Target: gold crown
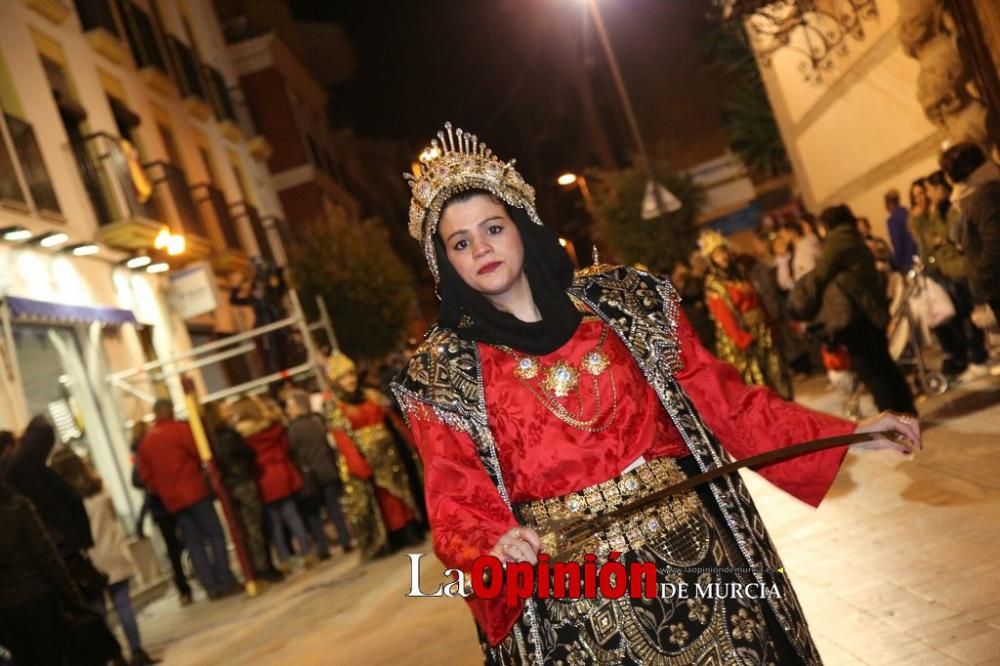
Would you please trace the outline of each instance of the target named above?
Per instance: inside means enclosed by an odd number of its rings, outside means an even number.
[[[706,257],[710,258],[712,253],[719,248],[730,248],[730,243],[722,234],[715,230],[706,230],[700,234],[698,244],[701,254]]]
[[[327,370],[329,378],[335,382],[345,375],[356,372],[356,367],[354,362],[347,356],[337,349],[329,357]]]
[[[516,160],[504,163],[476,136],[457,128],[453,131],[451,123],[445,123],[444,128],[420,155],[420,167],[415,175],[404,174],[410,185],[412,196],[409,211],[409,234],[422,244],[424,253],[436,281],[439,277],[433,240],[438,226],[442,207],[454,194],[473,189],[486,190],[508,205],[524,209],[533,223],[542,224],[535,208],[535,192],[514,167]]]

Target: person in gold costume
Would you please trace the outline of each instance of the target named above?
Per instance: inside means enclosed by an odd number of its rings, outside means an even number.
[[[792,399],[792,387],[788,370],[775,342],[771,325],[758,294],[727,240],[717,231],[711,230],[702,233],[698,246],[711,265],[705,280],[706,303],[716,327],[716,340],[715,349],[717,357],[735,366],[746,383],[769,386],[785,399]]]
[[[388,398],[377,391],[361,387],[354,362],[337,350],[330,357],[327,370],[337,397],[332,426],[340,456],[341,476],[345,484],[344,505],[358,542],[363,559],[390,553],[401,547],[422,541],[424,535],[422,486],[418,464],[404,424],[393,412]]]

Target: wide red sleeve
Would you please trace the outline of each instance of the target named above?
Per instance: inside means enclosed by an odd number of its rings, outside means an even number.
[[[370,479],[372,475],[372,471],[370,465],[358,449],[350,437],[342,430],[336,429],[332,431],[337,445],[337,449],[344,460],[348,470],[351,475],[357,478],[365,480]]]
[[[814,411],[793,402],[785,401],[770,388],[746,385],[734,367],[717,359],[704,349],[686,318],[681,311],[678,331],[684,368],[676,377],[707,425],[716,435],[729,454],[738,459],[810,440],[853,433],[856,426],[852,422],[830,415]],[[835,478],[848,447],[839,447],[764,466],[757,470],[768,481],[808,504],[817,507]]]
[[[724,299],[717,296],[707,295],[706,301],[711,314],[740,349],[746,349],[753,341],[753,336],[742,328],[731,309]]]
[[[518,523],[479,461],[472,438],[447,426],[430,414],[410,418],[411,433],[424,465],[426,502],[435,554],[446,567],[470,572],[475,558],[488,554],[501,535]],[[465,598],[476,620],[494,646],[508,635],[522,610],[521,604],[511,607],[506,604],[503,593],[489,601],[473,596]]]

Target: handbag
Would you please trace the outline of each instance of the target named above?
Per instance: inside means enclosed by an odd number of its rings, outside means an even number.
[[[931,329],[948,322],[956,315],[956,310],[953,302],[945,288],[936,281],[930,278],[924,277],[920,282],[921,289],[913,297],[911,303],[918,317],[924,320]]]
[[[110,661],[121,656],[121,647],[102,616],[96,611],[86,608],[75,608],[66,615],[65,626],[68,647],[69,663],[73,666],[104,666]]]
[[[71,577],[85,600],[93,600],[101,598],[110,581],[109,576],[97,568],[86,554],[79,551],[66,557],[65,563]]]

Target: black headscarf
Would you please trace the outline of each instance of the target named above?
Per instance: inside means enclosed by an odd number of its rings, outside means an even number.
[[[441,298],[439,320],[442,325],[456,330],[460,338],[491,344],[508,346],[520,352],[535,355],[543,355],[553,352],[568,342],[580,324],[582,316],[566,292],[573,280],[573,264],[553,231],[532,221],[523,209],[507,206],[507,210],[518,229],[524,248],[524,270],[536,305],[541,315],[539,322],[524,322],[513,315],[499,310],[483,295],[464,282],[448,259],[444,245],[439,233],[434,238],[440,275],[439,287]]]

